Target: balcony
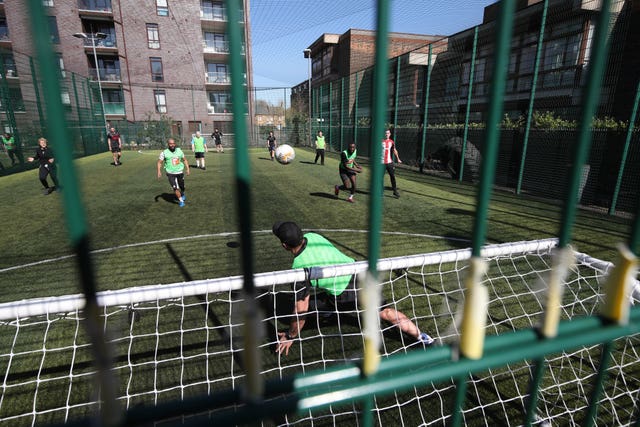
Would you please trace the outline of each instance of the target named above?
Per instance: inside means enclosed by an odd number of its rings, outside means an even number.
[[[200,15],[201,19],[204,20],[216,21],[223,22],[227,22],[227,16],[225,7],[221,6],[201,6]],[[244,12],[241,8],[238,13],[239,13],[239,22],[244,22]]]
[[[112,5],[111,0],[78,0],[78,8],[80,12],[96,12],[100,14],[112,14]]]
[[[224,63],[230,52],[229,45],[229,41],[209,40],[203,40],[203,53],[206,58],[211,61],[222,60]],[[241,50],[241,54],[245,56],[245,46],[243,43]]]
[[[218,102],[220,103],[208,103],[208,114],[227,114],[231,113],[231,102],[226,103],[222,102]]]
[[[203,49],[204,53],[219,54],[229,54],[229,42],[225,41],[203,40]]]
[[[12,79],[17,79],[18,77],[17,69],[16,69],[15,65],[5,65],[5,74],[7,78],[7,79],[11,80]],[[4,76],[0,75],[0,79]]]
[[[213,21],[226,22],[227,20],[225,9],[223,6],[218,6],[214,7],[210,6],[201,6],[200,15],[201,19]]]
[[[206,84],[211,85],[231,85],[231,74],[224,72],[206,72],[205,75]],[[246,73],[243,73],[243,85],[247,85],[246,78]]]
[[[105,115],[116,115],[123,116],[126,114],[125,109],[125,103],[123,102],[106,102],[104,103]]]
[[[96,49],[105,48],[117,48],[117,44],[116,40],[115,35],[106,33],[108,34],[107,38],[103,39],[96,40]],[[83,39],[83,43],[86,48],[92,48],[92,39]]]
[[[208,84],[212,84],[227,85],[231,84],[230,74],[222,72],[209,72],[205,73],[206,83]]]
[[[9,43],[11,42],[9,34],[8,28],[5,21],[5,25],[0,25],[0,42],[4,42]]]
[[[102,83],[117,83],[117,84],[121,83],[121,73],[119,69],[107,68],[101,68],[97,70],[94,68],[89,68],[89,76],[92,81],[97,81],[97,74],[98,70],[101,82]]]

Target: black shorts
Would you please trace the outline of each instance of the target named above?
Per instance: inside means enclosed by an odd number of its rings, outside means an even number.
[[[205,157],[205,153],[203,152],[195,152],[195,157],[196,159],[200,158],[204,158]]]
[[[116,153],[121,152],[121,148],[119,147],[113,147],[111,150],[112,153]]]
[[[355,172],[350,171],[340,170],[340,176],[342,181],[350,181],[350,177],[355,176],[358,174]]]
[[[334,311],[341,311],[346,312],[357,311],[361,308],[358,302],[358,290],[356,287],[356,279],[353,275],[347,287],[340,295],[332,295],[321,289],[317,290],[315,295],[317,299],[323,302],[327,307],[331,307]],[[309,293],[310,284],[304,289],[296,290],[296,300],[303,300]],[[381,299],[380,312],[384,309],[387,304],[386,300],[383,298]]]
[[[179,174],[168,174],[167,172],[167,177],[169,182],[171,186],[174,190],[178,190],[184,188],[184,175],[183,173]]]

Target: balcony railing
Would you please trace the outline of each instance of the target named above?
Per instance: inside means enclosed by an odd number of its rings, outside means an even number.
[[[208,103],[208,113],[211,114],[222,114],[231,113],[231,106],[232,106],[231,102],[227,103]]]
[[[99,69],[100,77],[101,82],[121,82],[121,73],[119,69],[115,69],[109,68],[107,69],[103,68]],[[89,68],[89,75],[92,80],[97,81],[97,72],[95,68]]]
[[[111,0],[78,0],[78,8],[81,10],[85,10],[103,12],[112,12],[112,5]]]
[[[205,73],[206,81],[206,83],[213,84],[229,84],[231,83],[230,74],[222,72],[207,72],[209,73]]]
[[[223,41],[203,40],[203,46],[204,52],[209,53],[218,53],[229,54],[229,44],[227,41]]]
[[[125,103],[123,102],[105,102],[104,105],[105,114],[108,115],[125,115]]]
[[[117,47],[116,39],[114,35],[109,34],[106,39],[101,39],[95,40],[95,43],[97,48],[104,47]],[[84,46],[87,47],[92,47],[92,40],[90,39],[83,39]]]
[[[229,53],[229,41],[225,41],[203,40],[203,47],[204,53],[208,53],[227,54]],[[243,44],[241,48],[241,54],[244,55],[245,53],[245,45]]]
[[[18,76],[17,70],[15,66],[16,65],[6,65],[5,63],[5,69],[6,77],[9,78],[17,78]],[[0,78],[2,77],[0,74]]]
[[[224,84],[226,85],[231,84],[231,74],[224,72],[205,72],[206,84]],[[243,84],[246,85],[246,73],[243,73]]]
[[[223,7],[201,6],[200,15],[202,19],[209,20],[225,22],[227,21],[227,16],[225,8]],[[239,10],[239,21],[244,23],[244,14],[243,10]]]

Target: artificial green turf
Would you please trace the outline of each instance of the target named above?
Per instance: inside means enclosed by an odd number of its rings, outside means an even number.
[[[181,261],[193,280],[241,274],[233,151],[228,150],[223,154],[208,152],[206,171],[196,169],[186,178],[187,206],[179,209],[165,177],[156,179],[157,151],[125,151],[120,167],[112,166],[110,152],[76,160],[86,217],[90,227],[91,249],[99,251],[92,256],[98,290],[105,290],[185,280],[184,272],[177,268],[176,260]],[[339,182],[336,153],[330,153],[324,166],[312,164],[314,152],[298,147],[296,161],[286,166],[270,161],[266,149],[251,149],[251,192],[254,266],[257,273],[289,268],[291,259],[269,230],[276,220],[294,220],[307,230],[320,230],[342,250],[359,260],[366,259],[369,222],[369,167],[359,177],[355,204],[346,203],[344,191],[336,199],[332,187]],[[4,220],[4,234],[0,242],[0,279],[3,285],[0,291],[0,302],[36,297],[77,293],[79,289],[73,253],[67,237],[61,194],[42,195],[36,169],[0,178],[0,214]],[[401,198],[392,197],[387,176],[383,204],[381,257],[399,256],[469,246],[475,211],[475,189],[472,185],[420,174],[400,167],[397,172]],[[487,222],[487,243],[540,239],[559,235],[561,203],[534,200],[494,191]],[[584,210],[579,214],[574,229],[573,242],[580,251],[612,261],[615,244],[625,241],[630,221]],[[186,154],[194,164],[192,152]]]
[[[113,167],[109,153],[76,160],[93,253],[92,260],[99,291],[242,274],[232,151],[207,154],[207,171],[194,169],[186,179],[187,207],[178,208],[165,177],[156,178],[157,151],[126,151],[121,166]],[[119,394],[128,398],[128,404],[149,403],[151,390],[157,390],[158,402],[230,388],[230,371],[241,382],[243,373],[219,331],[211,326],[211,318],[232,319],[228,312],[241,313],[241,304],[231,308],[223,293],[208,301],[209,323],[199,307],[183,309],[180,304],[169,304],[161,311],[152,303],[135,307],[140,318],[131,324],[126,309],[113,308],[108,325],[123,334],[114,337],[117,372],[131,383],[120,382]],[[270,231],[276,220],[296,220],[305,230],[319,230],[342,250],[360,261],[367,258],[370,173],[364,160],[365,171],[358,176],[359,189],[355,204],[346,203],[344,191],[336,199],[332,187],[339,182],[336,153],[329,154],[325,167],[312,164],[314,152],[299,148],[294,163],[284,166],[270,160],[265,149],[250,150],[253,253],[256,273],[290,268],[291,258]],[[0,303],[27,298],[79,293],[75,262],[67,237],[60,193],[43,196],[34,170],[1,178],[0,196],[5,202],[0,209],[6,225],[4,238],[0,242]],[[397,173],[401,198],[392,198],[387,176],[383,204],[381,257],[401,256],[471,246],[470,237],[474,222],[475,186],[398,168]],[[55,322],[45,330],[21,326],[20,341],[11,345],[13,327],[0,335],[1,346],[16,352],[10,371],[4,365],[11,387],[5,402],[17,402],[27,409],[4,404],[2,416],[29,412],[34,384],[18,385],[23,378],[58,379],[59,384],[45,383],[37,394],[41,408],[61,408],[50,416],[40,415],[43,422],[59,419],[64,410],[67,387],[71,404],[84,402],[92,386],[88,375],[93,368],[85,334],[72,317]],[[325,364],[361,356],[360,325],[348,316],[338,322],[309,322],[304,332],[305,345],[292,351],[291,357],[281,361],[266,343],[260,348],[265,378],[276,378],[306,369],[322,369]],[[488,216],[487,241],[493,243],[554,237],[560,229],[561,205],[495,191]],[[444,330],[449,326],[450,316],[438,318],[444,304],[459,298],[459,271],[441,272],[437,265],[418,272],[426,280],[400,280],[392,295],[402,312],[414,313],[421,328]],[[615,244],[625,240],[630,221],[585,211],[579,212],[573,238],[578,250],[611,261]],[[388,424],[402,416],[407,424],[419,423],[431,404],[432,388],[420,387],[417,401],[406,395],[379,398],[379,407],[389,404],[393,408],[380,412],[381,423]],[[505,297],[501,305],[494,305],[490,314],[494,320],[513,319],[520,324],[500,323],[505,330],[530,327],[523,313],[523,297],[512,299]],[[388,355],[403,350],[406,343],[395,330],[385,331],[385,350]],[[75,337],[74,363],[67,352],[39,352],[44,341],[51,348],[61,348],[71,332]],[[509,410],[478,409],[487,420],[521,413],[521,404],[512,404]],[[478,381],[478,399],[493,405],[497,400],[487,378]],[[498,378],[500,394],[521,396],[511,381]],[[443,408],[451,408],[452,387],[436,396]],[[497,293],[512,285],[498,278],[491,283]],[[348,407],[344,408],[337,420],[354,421]],[[525,387],[529,377],[519,368],[518,387]],[[73,364],[73,388],[63,376]],[[234,342],[242,342],[240,328],[233,326]],[[74,409],[74,416],[83,416],[90,408]],[[403,298],[426,291],[429,298]],[[509,261],[501,269],[502,274],[512,274]],[[273,327],[283,327],[287,318],[278,318]],[[516,293],[536,299],[527,289]],[[202,304],[195,296],[185,303]],[[515,366],[503,371],[510,378]]]

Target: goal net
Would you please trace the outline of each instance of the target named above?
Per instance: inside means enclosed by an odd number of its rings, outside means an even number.
[[[242,358],[242,277],[226,278],[141,287],[99,293],[98,299],[102,310],[102,321],[113,351],[112,372],[118,383],[118,400],[123,409],[153,405],[240,387],[245,377]],[[84,300],[81,294],[0,304],[0,372],[1,376],[0,419],[15,425],[38,425],[76,420],[96,413],[101,398],[95,395],[95,374],[88,337],[82,324]],[[265,332],[260,347],[263,378],[276,379],[362,359],[363,341],[359,312],[336,312],[317,303],[306,316],[306,324],[287,357],[274,352],[278,332],[289,327],[294,300],[292,284],[305,280],[304,270],[289,270],[255,275]],[[407,315],[423,331],[436,338],[436,345],[455,342],[459,336],[455,318],[463,300],[462,282],[472,252],[466,249],[379,260],[378,267],[381,291],[386,303]],[[486,246],[481,254],[490,264],[483,281],[490,294],[487,334],[497,334],[537,326],[543,307],[543,284],[550,268],[555,239]],[[538,422],[574,426],[582,421],[588,402],[591,381],[596,374],[600,352],[596,346],[546,356],[548,371],[539,392]],[[471,376],[463,416],[467,425],[521,425],[533,361],[521,362]],[[612,361],[599,408],[599,419],[602,425],[630,425],[638,411],[640,336],[634,335],[615,341]],[[441,425],[449,419],[456,385],[452,382],[417,385],[410,391],[375,399],[375,418],[380,425]],[[562,318],[596,314],[602,301],[601,284],[611,264],[576,252],[576,262],[567,278],[562,307]],[[358,423],[359,407],[343,406],[302,414],[284,415],[274,424],[293,425],[338,425]],[[407,351],[430,351],[411,337],[402,334],[394,325],[382,324],[382,357]],[[351,274],[367,270],[366,261],[350,264]],[[336,274],[337,268],[327,267],[314,272],[326,277]],[[633,297],[637,302],[639,290],[636,284]]]

